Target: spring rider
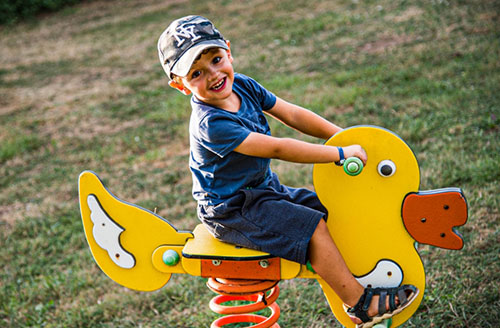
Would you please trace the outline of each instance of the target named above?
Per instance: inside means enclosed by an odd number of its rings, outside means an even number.
[[[360,143],[367,152],[368,162],[366,167],[355,159],[347,159],[342,167],[332,164],[315,164],[313,170],[313,183],[318,196],[330,213],[327,223],[331,234],[351,271],[362,285],[374,287],[395,287],[405,283],[419,287],[420,293],[414,302],[390,320],[384,321],[375,327],[397,327],[409,319],[418,308],[425,292],[425,275],[424,268],[416,247],[416,242],[459,251],[463,246],[463,240],[453,227],[464,225],[467,219],[467,202],[460,188],[453,188],[419,191],[420,176],[418,163],[412,151],[404,141],[391,131],[375,126],[356,126],[342,131],[331,138],[326,144],[341,146]],[[192,231],[180,231],[165,219],[143,208],[120,200],[108,191],[96,175],[90,171],[83,171],[79,178],[79,201],[85,234],[93,257],[103,272],[120,285],[139,291],[152,291],[163,287],[173,274],[186,274],[208,278],[207,286],[218,295],[209,304],[211,310],[224,315],[212,323],[213,328],[238,322],[254,324],[250,327],[277,327],[280,310],[275,301],[279,296],[279,280],[299,278],[317,279],[337,320],[346,327],[356,327],[343,310],[343,303],[324,281],[309,266],[274,257],[269,254],[218,241],[200,224]],[[243,305],[231,306],[222,304],[234,300],[249,301]],[[268,317],[253,313],[268,307],[272,310]]]

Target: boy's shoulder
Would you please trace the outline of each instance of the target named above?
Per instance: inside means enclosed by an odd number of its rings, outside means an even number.
[[[247,81],[252,81],[254,80],[250,77],[246,75],[241,73],[235,72],[234,75],[235,82],[236,81],[243,83]]]
[[[245,96],[254,99],[263,104],[268,102],[270,98],[273,105],[275,101],[275,95],[264,87],[258,82],[254,79],[250,77],[240,73],[235,73],[235,78],[234,89],[241,92],[240,96]]]
[[[236,73],[235,71],[234,76],[235,85],[238,86],[245,88],[250,88],[254,89],[256,86],[260,86],[258,82],[252,78],[248,76],[241,73]]]

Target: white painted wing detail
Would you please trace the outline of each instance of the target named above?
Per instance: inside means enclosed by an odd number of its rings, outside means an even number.
[[[97,199],[94,195],[89,195],[87,198],[87,202],[91,212],[90,218],[94,225],[92,230],[93,236],[97,244],[102,248],[107,251],[110,258],[115,264],[122,268],[129,269],[135,266],[135,260],[133,256],[121,247],[119,239],[120,235],[124,230],[124,229],[114,222],[101,207]]]

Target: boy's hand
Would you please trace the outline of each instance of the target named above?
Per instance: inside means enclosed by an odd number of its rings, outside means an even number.
[[[342,147],[344,152],[344,155],[346,159],[350,157],[356,157],[360,159],[363,163],[365,165],[366,165],[367,159],[367,155],[364,149],[359,145],[349,145],[351,146]]]

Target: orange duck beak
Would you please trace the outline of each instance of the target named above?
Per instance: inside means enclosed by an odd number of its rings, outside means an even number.
[[[467,220],[468,214],[466,198],[459,188],[446,188],[442,189],[406,194],[402,206],[402,216],[405,227],[408,232],[417,242],[431,245],[447,249],[453,249],[458,250],[463,248],[464,243],[461,235],[453,229],[454,227],[464,225]]]

